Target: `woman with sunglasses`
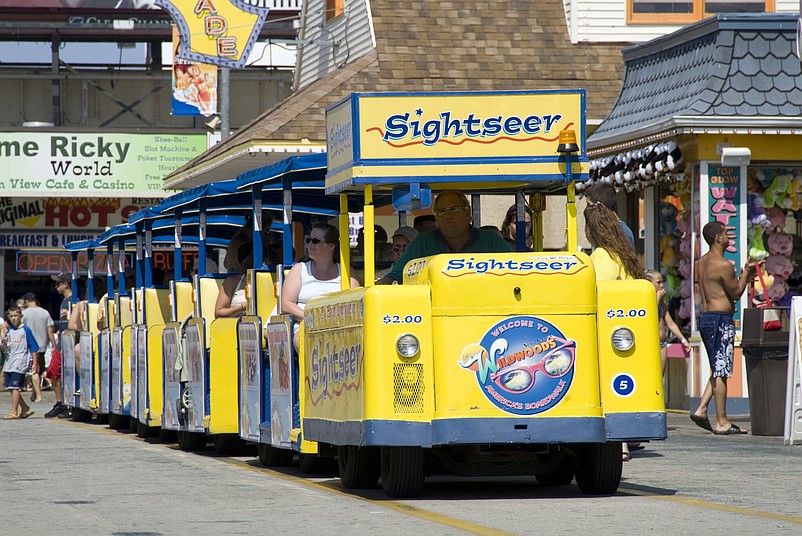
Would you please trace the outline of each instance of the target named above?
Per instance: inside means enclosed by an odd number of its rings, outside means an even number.
[[[295,327],[294,346],[298,349],[299,337],[298,332],[299,326],[298,322],[303,320],[305,304],[312,298],[328,293],[339,291],[341,286],[339,258],[339,231],[334,227],[324,223],[318,223],[312,229],[306,241],[308,261],[294,265],[285,278],[282,290],[282,307],[284,312],[292,315],[296,322]],[[351,277],[351,289],[360,285],[356,280]]]

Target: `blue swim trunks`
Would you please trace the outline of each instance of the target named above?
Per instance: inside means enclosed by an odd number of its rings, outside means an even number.
[[[732,315],[718,312],[704,312],[700,314],[699,328],[700,334],[708,356],[713,377],[721,377],[728,378],[732,376],[735,328]]]

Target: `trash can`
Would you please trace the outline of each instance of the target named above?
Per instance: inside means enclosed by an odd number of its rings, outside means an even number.
[[[742,348],[746,366],[752,435],[761,436],[781,436],[784,432],[784,421],[789,334],[789,307],[774,307],[772,308],[748,308],[744,310],[742,340]],[[771,309],[779,310],[782,321],[782,329],[778,331],[764,331],[763,313]]]

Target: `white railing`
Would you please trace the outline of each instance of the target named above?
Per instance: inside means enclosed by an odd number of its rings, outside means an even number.
[[[281,10],[295,10],[300,11],[302,4],[302,0],[241,0],[251,5],[258,7],[266,7],[270,9]]]

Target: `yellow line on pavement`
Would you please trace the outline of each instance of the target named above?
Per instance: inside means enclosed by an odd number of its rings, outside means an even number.
[[[377,500],[355,494],[330,484],[318,482],[304,478],[287,474],[267,468],[253,466],[245,461],[231,458],[218,458],[224,462],[258,473],[266,473],[283,480],[347,497],[387,508],[394,511],[482,536],[505,536],[511,534],[502,531],[463,520],[421,509],[414,506],[390,500]]]
[[[795,524],[802,525],[802,518],[752,509],[732,506],[679,496],[658,494],[651,492],[628,488],[622,485],[619,492],[651,498],[706,509],[751,516],[783,521]]]

